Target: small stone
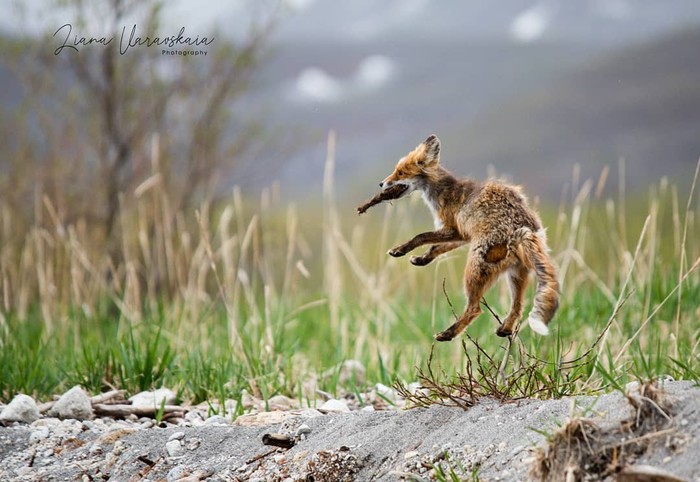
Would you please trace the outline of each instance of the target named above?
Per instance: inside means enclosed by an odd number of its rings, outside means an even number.
[[[411,458],[419,456],[419,452],[417,451],[409,451],[404,455],[404,459],[406,460]]]
[[[172,434],[171,434],[168,440],[171,441],[176,440],[180,440],[184,439],[185,435],[185,433],[181,431],[179,431]]]
[[[205,420],[205,416],[201,411],[197,410],[191,410],[185,414],[185,419],[191,423],[196,426],[203,424]]]
[[[177,457],[183,454],[184,451],[180,440],[171,440],[166,443],[166,448],[167,452],[170,457]]]
[[[324,414],[316,409],[312,408],[308,408],[301,411],[302,412],[298,415],[302,418],[307,419],[315,418],[321,416],[325,415]]]
[[[380,383],[375,384],[375,390],[378,395],[383,398],[392,402],[395,402],[397,397],[396,391],[392,388],[387,386]]]
[[[374,412],[375,410],[374,406],[370,405],[368,405],[364,407],[359,411],[366,412]]]
[[[179,465],[174,467],[168,472],[167,477],[167,482],[175,482],[189,475],[190,471],[187,467],[182,465]]]
[[[26,466],[20,468],[16,470],[18,476],[23,477],[27,477],[33,473],[34,469],[31,467]]]
[[[418,382],[412,382],[407,386],[408,392],[415,395],[422,387],[420,383]]]
[[[39,419],[41,415],[38,410],[36,403],[33,398],[23,394],[18,394],[13,399],[2,411],[0,414],[0,421],[7,422],[20,422],[29,424]]]
[[[295,436],[299,436],[311,433],[312,429],[306,424],[302,424],[296,429],[295,434]]]
[[[194,438],[194,437],[189,439],[186,445],[187,450],[192,451],[197,449],[201,444],[201,439],[199,438]]]
[[[138,407],[147,407],[149,408],[154,407],[159,408],[165,401],[165,405],[173,405],[176,401],[176,394],[171,390],[167,388],[161,388],[154,391],[147,391],[141,392],[129,398],[133,406]]]
[[[365,377],[366,371],[364,366],[360,361],[351,359],[349,360],[345,360],[341,365],[338,376],[338,382],[341,384],[353,383],[356,385],[363,385],[365,382]]]
[[[241,403],[244,409],[253,409],[251,408],[261,409],[263,406],[262,401],[252,396],[244,389],[241,392]]]
[[[49,412],[50,415],[63,419],[87,420],[93,417],[93,409],[89,398],[83,389],[79,386],[75,386],[61,396]]]
[[[263,412],[255,414],[244,414],[235,419],[235,425],[248,426],[262,426],[273,425],[281,423],[288,419],[297,416],[292,412],[288,412],[277,411],[273,412]]]
[[[640,385],[638,381],[634,381],[627,383],[625,386],[625,393],[629,394],[635,391],[639,390]]]
[[[114,446],[112,450],[112,454],[115,456],[118,456],[122,454],[127,450],[127,446],[126,445],[123,441],[119,440],[120,441],[115,442]]]
[[[31,424],[32,427],[44,427],[55,428],[61,425],[61,421],[59,419],[52,417],[48,417],[46,418],[38,419]]]
[[[154,425],[153,421],[152,420],[148,420],[146,421],[141,423],[141,427],[144,429],[152,428]]]
[[[49,427],[38,427],[37,429],[32,431],[29,440],[30,444],[34,444],[39,442],[39,441],[47,439],[49,436]]]
[[[320,410],[330,411],[335,412],[349,412],[350,410],[346,402],[341,400],[334,399],[330,399],[323,404],[319,409]]]
[[[279,410],[284,411],[289,410],[293,408],[297,405],[296,401],[290,398],[283,395],[278,395],[271,397],[268,401],[268,405],[270,410]]]
[[[220,415],[216,415],[209,417],[204,423],[204,425],[228,425],[228,420],[224,417]]]

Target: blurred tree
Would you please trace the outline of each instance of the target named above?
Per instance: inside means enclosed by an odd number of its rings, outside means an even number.
[[[214,38],[209,45],[174,47],[180,50],[207,50],[207,56],[162,55],[162,50],[173,50],[167,46],[135,46],[124,51],[134,25],[137,37],[172,36],[179,32],[165,31],[161,24],[164,2],[153,0],[65,0],[55,3],[55,10],[68,9],[72,18],[71,29],[47,32],[41,41],[26,39],[6,43],[1,62],[16,74],[22,87],[22,104],[5,111],[2,121],[6,151],[1,158],[0,183],[12,193],[11,210],[32,205],[32,195],[38,192],[48,195],[66,221],[85,220],[101,229],[106,239],[115,242],[119,213],[137,186],[149,180],[166,188],[174,210],[189,206],[203,193],[214,193],[216,181],[224,178],[246,150],[261,139],[261,125],[246,115],[236,116],[236,101],[251,88],[251,82],[266,54],[273,15],[252,24],[246,34],[234,40],[209,32],[186,32],[185,36]],[[56,50],[65,40],[72,47],[81,37],[114,38],[105,45],[98,43]]]

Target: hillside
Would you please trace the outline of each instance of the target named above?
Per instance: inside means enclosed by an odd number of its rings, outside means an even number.
[[[456,125],[448,137],[452,142],[450,151],[460,153],[459,162],[466,166],[488,162],[496,166],[498,172],[507,172],[531,186],[547,190],[550,195],[558,195],[558,186],[570,179],[573,163],[580,163],[584,175],[596,176],[605,164],[616,166],[620,157],[625,159],[628,184],[642,186],[664,175],[680,179],[690,175],[700,153],[700,65],[697,61],[697,47],[700,43],[700,28],[682,32],[655,42],[628,49],[575,70],[553,83],[542,86],[523,96],[501,104],[476,120],[465,125]]]

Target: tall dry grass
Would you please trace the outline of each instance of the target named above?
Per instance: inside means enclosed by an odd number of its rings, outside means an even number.
[[[25,232],[16,231],[16,213],[0,203],[0,345],[12,346],[23,325],[33,325],[48,353],[64,353],[58,345],[84,350],[84,340],[96,341],[91,331],[114,327],[113,344],[123,344],[126,334],[137,334],[156,323],[164,341],[175,354],[170,370],[195,350],[206,360],[232,359],[243,386],[263,394],[299,391],[304,379],[349,357],[363,360],[374,380],[412,376],[414,366],[424,363],[432,342],[432,334],[450,323],[451,310],[442,292],[442,283],[460,310],[461,276],[465,253],[462,249],[422,269],[384,255],[387,249],[422,229],[418,198],[378,207],[358,219],[353,205],[339,204],[334,193],[335,137],[329,136],[322,197],[316,205],[299,208],[285,203],[274,186],[262,192],[259,201],[246,200],[237,188],[223,202],[205,201],[193,212],[175,211],[163,182],[157,144],[153,145],[152,172],[133,192],[125,193],[119,220],[119,256],[112,256],[86,219],[73,221],[47,197],[38,193],[34,201],[34,224]],[[654,371],[693,374],[699,365],[700,241],[696,179],[687,197],[664,178],[649,188],[648,196],[629,196],[622,182],[616,197],[606,194],[607,168],[598,179],[579,181],[575,172],[569,193],[555,210],[544,210],[552,249],[562,277],[562,302],[551,339],[536,341],[526,329],[520,335],[530,349],[553,359],[576,358],[604,331],[582,387],[599,387],[605,383],[595,368],[604,362],[623,372],[646,356],[655,359]],[[505,350],[504,341],[494,336],[495,322],[485,314],[468,329],[496,354]],[[446,369],[459,370],[465,355],[456,343],[437,346],[435,357]],[[506,288],[500,285],[486,299],[502,314],[510,306]]]

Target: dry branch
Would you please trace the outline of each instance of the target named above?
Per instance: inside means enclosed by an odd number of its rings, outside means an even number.
[[[123,418],[131,415],[135,415],[139,417],[154,417],[156,413],[160,411],[161,407],[137,406],[122,404],[96,404],[92,406],[96,415],[107,416],[118,418]],[[170,417],[177,413],[183,415],[189,410],[181,406],[165,405],[162,410],[164,418]]]

